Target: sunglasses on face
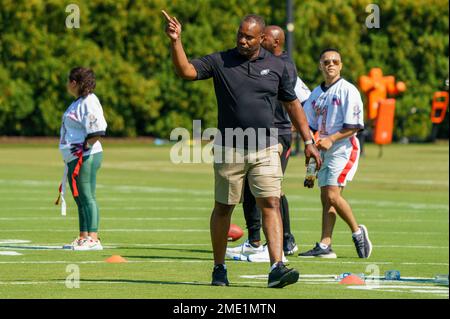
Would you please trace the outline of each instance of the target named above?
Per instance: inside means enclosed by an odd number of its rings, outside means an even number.
[[[331,64],[335,65],[339,65],[341,61],[336,59],[327,59],[329,60],[325,60],[321,61],[322,64],[326,66],[329,66]]]

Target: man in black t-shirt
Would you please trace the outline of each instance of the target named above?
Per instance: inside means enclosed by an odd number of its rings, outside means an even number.
[[[271,268],[268,278],[268,288],[280,288],[298,281],[299,274],[297,270],[287,268],[282,261],[283,250],[282,243],[282,224],[279,212],[279,203],[282,176],[277,137],[272,131],[277,100],[281,100],[294,125],[302,135],[305,141],[305,155],[308,162],[310,157],[314,157],[320,167],[321,159],[317,149],[311,140],[308,124],[304,113],[297,98],[284,62],[261,47],[264,36],[265,21],[257,15],[248,15],[242,20],[237,35],[237,48],[208,55],[201,58],[189,61],[184,51],[181,40],[181,25],[175,17],[171,17],[163,11],[167,22],[166,33],[170,39],[172,58],[177,74],[186,80],[199,80],[213,78],[218,107],[218,125],[219,133],[215,140],[214,156],[215,188],[215,203],[210,222],[211,237],[214,257],[214,267],[212,275],[212,285],[222,286],[229,285],[225,263],[225,254],[232,211],[242,200],[245,179],[248,179],[250,188],[262,212],[263,228],[268,244]],[[230,163],[228,155],[234,158]]]
[[[262,261],[268,259],[268,255],[266,250],[266,246],[261,243],[260,231],[261,227],[261,213],[259,208],[257,207],[255,198],[251,192],[247,181],[245,187],[243,205],[244,214],[248,231],[248,239],[239,246],[231,248],[227,248],[227,257],[232,258],[236,258],[242,255],[247,256],[249,261]],[[293,62],[285,51],[283,51],[285,40],[285,35],[283,30],[279,26],[273,25],[265,27],[265,36],[262,47],[281,59],[286,63],[286,67],[296,94],[302,104],[307,100],[311,92],[298,76],[297,69]],[[281,166],[284,175],[291,151],[292,131],[292,124],[286,111],[279,101],[277,101],[274,125],[278,130],[278,141],[284,149],[280,155]],[[283,250],[286,255],[292,255],[298,250],[294,236],[291,232],[288,200],[282,191],[280,201],[280,210],[283,226]]]

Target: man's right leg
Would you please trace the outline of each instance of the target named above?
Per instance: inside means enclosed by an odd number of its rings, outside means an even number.
[[[227,271],[225,264],[225,256],[231,217],[232,212],[236,204],[241,202],[246,173],[246,164],[236,161],[219,161],[215,160],[214,164],[215,196],[215,202],[214,209],[211,215],[210,222],[210,227],[211,241],[213,250],[214,262],[214,267],[212,275],[212,285],[217,286],[228,286]],[[231,155],[234,159],[239,155],[235,149],[229,148],[225,150],[226,155]]]
[[[210,220],[210,229],[214,260],[214,265],[223,264],[225,263],[225,254],[227,243],[227,236],[230,225],[231,215],[235,205],[229,205],[220,203],[216,201]]]

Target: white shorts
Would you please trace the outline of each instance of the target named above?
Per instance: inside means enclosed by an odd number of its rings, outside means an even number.
[[[359,141],[355,135],[347,139],[339,141],[333,145],[328,151],[321,151],[322,162],[322,166],[318,173],[318,183],[319,187],[328,186],[345,186],[347,181],[351,181],[353,178],[356,172],[360,155],[360,148]]]

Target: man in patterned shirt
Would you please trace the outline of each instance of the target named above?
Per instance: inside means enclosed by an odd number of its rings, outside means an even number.
[[[304,253],[300,253],[298,257],[310,257],[337,258],[331,247],[331,240],[337,214],[347,223],[352,232],[352,236],[359,258],[368,258],[372,250],[372,245],[369,239],[367,228],[363,225],[358,225],[348,202],[341,196],[347,181],[351,181],[357,169],[360,149],[356,133],[364,128],[363,115],[363,105],[360,94],[356,87],[341,77],[342,62],[340,53],[335,49],[324,49],[320,55],[320,63],[319,67],[323,74],[325,80],[322,84],[315,88],[306,102],[304,108],[311,130],[319,132],[318,147],[321,152],[323,163],[317,174],[318,182],[321,192],[321,199],[323,211],[322,234],[321,241],[312,249]]]

